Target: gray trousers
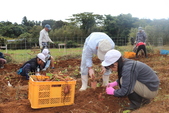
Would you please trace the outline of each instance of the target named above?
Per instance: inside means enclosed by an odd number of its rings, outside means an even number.
[[[144,84],[138,81],[137,80],[133,90],[135,92],[139,95],[145,98],[150,99],[154,98],[158,93],[158,89],[157,91],[153,91],[149,90],[147,86]],[[120,82],[122,85],[122,79],[121,77]],[[131,91],[131,93],[132,93],[132,92]]]

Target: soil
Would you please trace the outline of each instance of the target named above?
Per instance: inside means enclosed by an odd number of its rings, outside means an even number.
[[[55,61],[55,69],[49,69],[45,72],[41,72],[41,74],[58,72],[60,71],[63,73],[69,74],[72,78],[76,79],[76,83],[74,99],[74,104],[72,105],[60,106],[44,108],[35,109],[31,108],[31,105],[28,99],[28,80],[24,80],[26,78],[16,74],[16,72],[22,64],[15,64],[9,63],[5,65],[4,69],[0,69],[0,113],[28,113],[32,112],[37,113],[119,113],[123,112],[123,108],[129,104],[128,97],[116,97],[105,94],[105,87],[98,86],[96,89],[91,89],[90,84],[91,80],[89,78],[89,88],[85,91],[79,91],[80,86],[81,88],[81,83],[79,71],[80,64],[81,60],[77,58],[73,58],[71,59],[59,60]],[[142,107],[137,110],[130,112],[137,113],[167,113],[169,110],[169,88],[167,87],[169,83],[169,76],[168,72],[169,68],[168,63],[169,65],[169,56],[164,55],[158,54],[149,54],[147,59],[141,56],[133,60],[138,60],[145,63],[154,69],[157,73],[159,77],[160,81],[160,86],[159,93],[157,97],[151,100],[151,103]],[[100,62],[95,56],[93,59],[95,69],[98,69],[100,66]],[[110,77],[110,82],[116,80],[115,73],[112,73]],[[97,72],[97,82],[101,84],[102,82],[101,77]],[[12,87],[8,87],[8,81],[11,83]]]

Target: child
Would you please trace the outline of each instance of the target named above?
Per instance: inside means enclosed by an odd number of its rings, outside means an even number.
[[[0,53],[0,68],[4,68],[4,63],[5,65],[7,61],[6,60],[4,57],[3,53],[1,51]]]
[[[36,57],[30,60],[25,63],[24,64],[17,72],[18,74],[22,76],[26,76],[26,79],[29,80],[29,75],[31,72],[31,76],[33,73],[34,75],[37,70],[41,70],[42,68],[43,66],[44,68],[45,59],[45,55],[41,53],[39,53]]]
[[[50,54],[49,50],[47,49],[43,49],[42,53],[44,54],[46,58],[45,59],[46,62],[44,67],[42,71],[46,71],[47,67],[48,69],[50,65],[52,70],[53,68],[54,70],[54,59]]]

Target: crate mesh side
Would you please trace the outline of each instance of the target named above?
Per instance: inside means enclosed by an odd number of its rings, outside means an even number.
[[[49,98],[50,96],[50,92],[39,92],[39,98],[44,98],[48,97]]]
[[[63,99],[62,97],[61,103],[71,102],[71,97],[64,97]]]
[[[59,98],[51,98],[50,100],[50,104],[55,104],[60,103],[61,99]]]
[[[39,99],[38,103],[39,101],[39,105],[48,104],[49,104],[49,99]]]
[[[50,90],[50,85],[40,85],[39,87],[39,91]]]

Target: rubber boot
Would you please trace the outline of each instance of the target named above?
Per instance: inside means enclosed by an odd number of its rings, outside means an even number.
[[[142,101],[142,106],[143,106],[150,103],[152,101],[149,99],[143,98]]]
[[[79,90],[79,91],[83,91],[87,89],[88,83],[88,75],[81,75],[82,86],[81,87]]]
[[[102,75],[103,82],[102,86],[107,86],[109,82],[109,75]]]
[[[134,110],[140,108],[142,103],[143,97],[140,96],[136,93],[134,92],[128,95],[128,99],[130,100],[130,107],[127,109],[131,110]]]

